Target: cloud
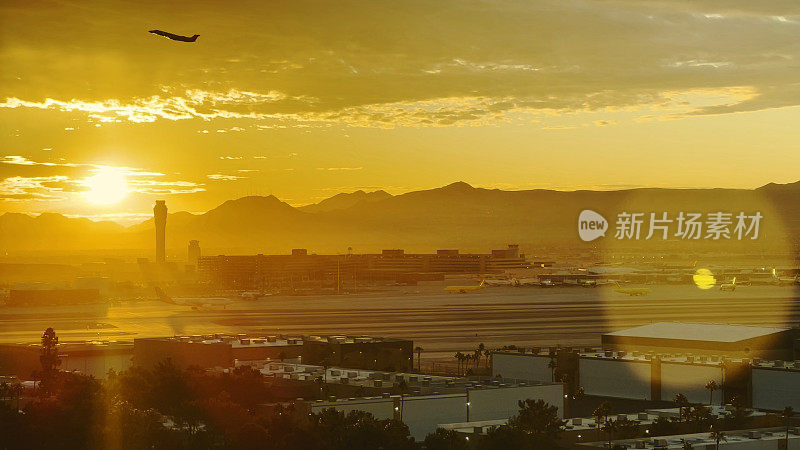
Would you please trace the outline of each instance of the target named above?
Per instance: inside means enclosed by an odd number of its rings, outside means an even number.
[[[3,157],[0,161],[0,163],[12,165],[33,166],[39,165],[44,166],[49,166],[54,167],[58,166],[69,167],[76,167],[81,166],[77,164],[58,162],[59,163],[49,162],[38,162],[30,160],[28,158],[18,155],[8,155]]]
[[[212,180],[228,181],[232,181],[249,178],[247,177],[233,175],[215,174],[214,174],[208,174],[207,177],[208,178]]]
[[[599,120],[593,122],[595,126],[601,127],[603,126],[616,125],[617,123],[616,121],[610,120]]]
[[[9,24],[2,52],[11,83],[2,83],[0,108],[23,108],[83,114],[90,121],[104,123],[174,121],[216,122],[198,132],[238,131],[252,125],[254,129],[272,130],[287,127],[325,127],[340,124],[363,127],[486,125],[514,120],[522,115],[584,112],[624,108],[656,108],[669,100],[669,93],[748,86],[753,96],[731,104],[684,104],[675,118],[800,105],[800,93],[794,86],[800,50],[800,5],[789,1],[746,2],[742,0],[693,2],[688,0],[634,1],[557,0],[490,2],[471,0],[397,4],[392,6],[361,0],[334,9],[301,0],[276,7],[267,3],[251,5],[247,16],[231,21],[224,5],[205,5],[193,22],[213,24],[217,33],[214,42],[182,52],[144,40],[125,46],[116,41],[102,42],[82,30],[77,10],[53,2]],[[80,12],[92,14],[95,33],[111,33],[119,28],[119,14],[141,17],[141,9],[120,5],[112,12],[101,6],[90,6]],[[32,46],[36,25],[57,21],[63,39],[54,39],[45,46]],[[95,72],[91,83],[75,82],[75,75],[91,64]],[[170,86],[153,91],[162,74],[169,74]],[[236,36],[243,27],[249,30],[246,46]],[[159,57],[158,74],[153,74],[152,59],[143,55]],[[169,12],[173,6],[152,3],[152,8]],[[282,25],[263,27],[266,18]]]
[[[219,156],[219,159],[222,160],[240,160],[244,158],[241,156]]]
[[[363,167],[326,167],[328,168],[322,167],[318,167],[317,170],[330,171],[356,171],[363,170]]]
[[[46,201],[59,200],[67,198],[61,185],[66,182],[70,182],[69,178],[65,176],[33,177],[27,177],[15,176],[0,180],[0,199],[7,201],[22,201],[31,200]]]
[[[87,179],[99,171],[112,169],[125,179],[130,192],[149,195],[190,194],[205,191],[203,184],[190,181],[166,179],[163,173],[122,166],[113,166],[100,164],[36,161],[17,155],[9,155],[3,157],[0,163],[16,167],[19,170],[29,171],[35,169],[41,169],[56,173],[44,176],[31,176],[19,174],[0,179],[0,198],[6,201],[37,200],[44,201],[67,200],[71,194],[87,191]]]

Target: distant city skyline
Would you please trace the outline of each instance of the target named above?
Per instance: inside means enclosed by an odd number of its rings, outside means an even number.
[[[273,195],[294,206],[314,203],[340,192],[384,190],[393,194],[437,187],[461,180],[477,187],[512,189],[613,189],[633,187],[755,188],[764,184],[797,182],[800,90],[796,87],[800,6],[785,3],[709,2],[700,3],[672,0],[660,2],[425,2],[390,4],[356,1],[335,6],[316,2],[269,3],[245,2],[233,9],[223,4],[193,4],[190,12],[181,5],[148,2],[126,5],[43,2],[33,7],[15,2],[0,5],[0,15],[10,17],[0,31],[0,148],[0,212],[60,212],[68,215],[126,221],[146,215],[157,198],[166,198],[172,211],[205,211],[226,200],[247,195]],[[146,32],[159,28],[187,36],[202,35],[195,43],[175,42]]]

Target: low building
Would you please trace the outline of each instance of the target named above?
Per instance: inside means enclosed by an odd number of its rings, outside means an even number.
[[[134,339],[134,361],[136,365],[151,367],[167,359],[179,367],[222,368],[235,366],[238,361],[278,360],[298,358],[305,362],[359,368],[398,370],[407,370],[413,367],[413,342],[408,340],[362,336],[304,336],[290,337],[279,335],[258,336],[245,334],[233,335],[209,335],[181,336]]]
[[[293,249],[289,255],[223,255],[198,257],[198,273],[202,281],[222,289],[263,289],[292,291],[324,287],[354,287],[360,284],[395,282],[413,284],[419,281],[442,280],[445,274],[454,273],[462,274],[467,273],[479,274],[501,272],[505,270],[522,269],[530,266],[524,254],[520,254],[518,245],[508,245],[506,249],[493,250],[489,253],[462,253],[454,249],[439,250],[435,253],[416,254],[408,253],[401,249],[387,249],[378,254],[359,254],[325,255],[310,254],[306,249]]]
[[[519,401],[541,399],[558,408],[560,418],[564,416],[563,387],[560,383],[532,383],[498,379],[473,379],[427,376],[417,374],[358,371],[336,368],[328,368],[324,376],[330,384],[360,385],[385,391],[372,396],[296,402],[310,412],[317,413],[330,408],[345,412],[356,410],[368,412],[378,419],[395,419],[403,421],[409,428],[411,436],[421,441],[428,434],[436,430],[439,424],[458,421],[507,419],[519,413]],[[309,382],[322,378],[323,368],[304,365],[271,365],[261,371],[269,377],[281,377]],[[409,393],[392,395],[390,391],[401,379]]]
[[[602,344],[605,349],[661,353],[673,353],[677,352],[747,358],[780,359],[793,359],[794,342],[798,337],[798,330],[787,328],[763,327],[721,324],[669,322],[659,322],[604,334],[602,336]]]
[[[800,411],[800,361],[796,361],[792,364],[782,361],[760,361],[753,366],[752,373],[752,407],[767,410],[779,411],[789,405],[796,411]]]
[[[730,402],[734,397],[755,408],[769,410],[779,410],[788,405],[800,410],[800,361],[779,361],[676,353],[664,354],[618,351],[597,351],[590,349],[566,351],[562,349],[553,356],[547,351],[533,353],[497,352],[492,356],[492,372],[494,376],[533,381],[551,381],[555,370],[557,379],[578,380],[572,388],[580,386],[586,395],[654,401],[670,401],[678,394],[683,394],[690,402],[707,404],[713,399],[714,404]],[[712,394],[705,386],[712,379],[718,385],[718,391]]]
[[[790,428],[788,435],[788,447],[784,446],[786,437],[786,429],[778,427],[779,428],[764,428],[740,430],[731,430],[725,431],[725,439],[720,440],[718,448],[725,450],[746,450],[777,449],[800,450],[800,430],[796,427]],[[629,439],[621,440],[613,440],[612,444],[621,448],[648,449],[684,449],[687,442],[694,449],[712,450],[717,448],[717,443],[708,432],[677,435],[661,436],[650,438]],[[608,448],[608,440],[582,444],[586,447]]]
[[[128,369],[132,364],[131,359],[133,355],[133,343],[129,342],[103,341],[92,341],[88,342],[62,342],[57,346],[60,362],[59,369],[65,371],[75,371],[100,379],[105,378],[110,369],[118,372]],[[40,359],[41,346],[34,344],[0,344],[0,375],[14,375],[23,380],[35,380],[35,374],[42,369]]]

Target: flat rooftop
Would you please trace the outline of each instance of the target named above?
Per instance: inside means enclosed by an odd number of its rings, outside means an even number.
[[[624,440],[615,440],[614,443],[627,445],[631,448],[657,449],[681,449],[686,441],[696,448],[713,448],[715,440],[710,437],[709,432],[701,433],[661,436],[650,438],[644,438]],[[742,448],[778,448],[777,441],[785,439],[785,429],[781,427],[763,428],[725,431],[727,439],[720,442],[720,447],[735,448],[735,444],[742,444]],[[789,440],[800,439],[800,432],[796,426],[789,429]],[[606,447],[607,442],[595,442],[580,444],[590,447]],[[790,448],[794,448],[794,444],[790,444]]]
[[[652,424],[660,418],[667,418],[676,419],[680,417],[679,408],[668,408],[664,409],[648,409],[639,413],[627,414],[613,414],[608,417],[614,420],[625,418],[636,424],[647,426]],[[481,433],[486,433],[493,427],[507,424],[508,419],[439,424],[440,428],[454,430],[461,433],[472,434],[479,428]],[[564,425],[560,428],[565,431],[587,431],[597,428],[596,419],[592,417],[576,418],[564,418]],[[723,419],[730,414],[733,409],[730,405],[721,406],[715,405],[710,407],[711,414],[717,419]],[[766,416],[763,411],[750,410],[750,417]]]
[[[470,378],[399,372],[387,372],[359,369],[331,367],[326,368],[322,366],[265,360],[263,361],[242,363],[259,369],[262,374],[269,378],[311,382],[323,377],[328,384],[343,384],[377,388],[391,389],[396,382],[404,381],[408,386],[410,395],[421,395],[462,393],[469,389],[498,389],[514,387],[553,385],[560,383],[515,380],[507,379],[474,377]]]
[[[402,339],[365,336],[327,335],[326,336],[312,335],[295,336],[273,335],[235,334],[212,334],[210,335],[178,335],[166,337],[137,338],[136,341],[152,341],[175,342],[210,344],[218,344],[222,343],[230,345],[235,348],[248,347],[282,346],[301,345],[308,343],[317,342],[343,344],[367,344],[386,342],[402,342]]]
[[[608,336],[681,340],[719,342],[726,342],[731,343],[788,331],[788,328],[761,327],[753,326],[718,324],[674,322],[658,322],[628,329],[607,333]]]

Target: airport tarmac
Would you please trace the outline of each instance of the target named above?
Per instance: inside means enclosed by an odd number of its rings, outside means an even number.
[[[130,340],[134,338],[186,334],[233,333],[366,335],[407,338],[425,349],[425,357],[450,356],[454,351],[471,349],[480,341],[490,348],[506,345],[531,346],[565,345],[584,346],[599,344],[601,333],[658,321],[689,321],[777,326],[797,326],[800,320],[800,289],[789,286],[743,286],[732,292],[721,292],[718,288],[703,290],[693,286],[654,286],[648,296],[631,297],[608,287],[591,288],[573,287],[537,288],[494,287],[463,294],[445,294],[440,287],[398,287],[379,293],[314,296],[291,296],[269,297],[257,300],[237,300],[225,309],[193,309],[152,300],[128,302],[107,306],[22,307],[0,307],[0,342],[37,343],[45,327],[53,327],[62,341],[91,340]]]

